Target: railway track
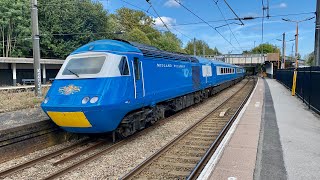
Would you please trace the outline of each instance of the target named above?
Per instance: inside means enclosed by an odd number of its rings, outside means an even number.
[[[68,152],[69,152],[77,148],[85,145],[93,141],[92,139],[86,139],[79,142],[66,147],[53,152],[47,154],[37,158],[32,159],[21,164],[19,164],[8,169],[4,170],[0,172],[0,178],[3,178],[17,172],[32,166],[36,164],[44,161],[62,154]],[[95,144],[100,142],[94,142],[94,144]],[[92,144],[91,146],[93,146]]]
[[[195,179],[199,174],[205,165],[211,155],[228,130],[232,123],[250,95],[256,83],[256,79],[251,79],[236,93],[215,109],[199,121],[178,136],[127,174],[121,178],[125,180],[130,179]]]
[[[58,166],[60,170],[58,170],[51,174],[45,177],[44,179],[54,179],[59,177],[78,168],[79,167],[84,165],[100,157],[101,156],[117,149],[131,141],[147,133],[164,124],[169,121],[173,118],[180,115],[180,114],[184,113],[189,110],[186,109],[185,111],[181,111],[169,117],[158,122],[152,126],[129,137],[125,139],[112,144],[111,141],[101,140],[97,140],[87,139],[80,142],[61,149],[34,159],[30,160],[26,162],[0,172],[0,178],[6,177],[13,174],[21,171],[34,165],[56,157],[65,153],[71,154],[65,157],[61,158],[57,161],[50,163],[54,166]],[[203,133],[199,132],[198,136],[207,136]],[[197,104],[193,106],[194,108],[200,104]],[[80,151],[75,149],[80,148]],[[93,154],[92,151],[96,151]],[[243,86],[242,88],[247,87]]]

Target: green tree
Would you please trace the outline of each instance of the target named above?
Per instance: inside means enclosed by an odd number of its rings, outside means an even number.
[[[100,2],[88,0],[84,0],[80,1],[76,0],[71,0],[67,3],[63,0],[39,0],[39,24],[41,36],[41,54],[43,57],[64,58],[75,49],[82,45],[94,40],[105,38],[112,38],[115,36],[108,27],[108,18],[106,10],[104,10],[103,6]]]
[[[1,44],[0,48],[1,52],[0,53],[3,57],[16,56],[23,56],[31,52],[31,45],[30,36],[31,38],[30,21],[29,0],[17,0],[13,1],[9,0],[0,0],[0,40]]]
[[[279,50],[276,46],[269,44],[260,44],[260,45],[254,48],[250,51],[249,52],[253,54],[259,54],[263,52],[264,53],[280,53],[280,48]],[[247,52],[242,52],[245,53],[249,53]]]
[[[315,61],[314,52],[311,52],[311,53],[307,55],[305,59],[306,59],[306,65],[313,66],[315,64],[314,59]]]
[[[221,54],[217,48],[211,49],[207,43],[205,41],[201,40],[197,40],[195,41],[196,47],[196,55],[203,55],[203,49],[205,49],[205,54],[208,55],[219,55]],[[188,42],[185,49],[186,53],[192,55],[194,54],[194,41],[192,40]]]
[[[137,28],[135,28],[130,31],[130,32],[126,34],[126,38],[125,39],[129,41],[132,41],[141,43],[150,45],[151,43],[146,34]]]
[[[127,8],[119,8],[114,15],[115,19],[116,19],[118,24],[121,29],[118,29],[124,31],[129,32],[135,28],[137,28],[144,32],[150,27],[152,26],[154,22],[153,18],[150,17],[144,13],[144,12]]]
[[[135,41],[147,44],[152,45],[162,50],[170,51],[175,52],[185,52],[182,48],[182,43],[180,39],[176,37],[176,35],[170,32],[164,32],[162,33],[154,27],[154,22],[153,18],[141,11],[125,8],[121,8],[116,11],[116,13],[112,15],[111,14],[111,18],[115,20],[116,24],[115,26],[117,30],[125,32],[121,37],[131,41]]]
[[[178,39],[176,35],[170,32],[163,32],[160,37],[155,40],[152,45],[153,45],[158,48],[162,50],[173,52],[179,52],[184,53],[184,50],[182,48],[182,43],[180,39]]]

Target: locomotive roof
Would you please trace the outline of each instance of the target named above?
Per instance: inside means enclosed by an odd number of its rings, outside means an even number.
[[[91,42],[79,48],[72,53],[73,54],[75,54],[90,51],[106,51],[124,52],[131,52],[142,53],[138,48],[127,43],[122,41],[114,40],[99,40],[97,41]]]
[[[146,57],[151,58],[159,58],[172,60],[185,61],[197,62],[206,63],[211,63],[229,66],[236,66],[224,62],[215,60],[211,60],[204,58],[200,57],[196,57],[189,55],[181,53],[164,51],[157,48],[153,46],[143,44],[135,42],[125,41],[126,40],[117,39],[109,40],[111,39],[107,39],[105,40],[100,40],[89,43],[79,48],[72,53],[72,54],[76,54],[84,52],[95,51],[102,51],[125,52],[133,52],[142,54]]]
[[[196,58],[200,61],[198,62],[205,63],[212,63],[216,65],[220,65],[232,67],[240,67],[232,64],[226,63],[225,62],[211,59],[207,59],[202,57],[198,57]]]

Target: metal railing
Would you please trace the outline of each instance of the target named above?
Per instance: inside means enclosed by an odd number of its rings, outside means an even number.
[[[297,76],[296,93],[298,97],[302,99],[302,101],[308,105],[309,109],[311,109],[320,114],[320,67],[305,67],[301,68],[298,68]],[[293,78],[293,74],[294,68],[289,68],[291,69],[285,69],[277,70],[275,74],[275,78],[281,83],[291,90],[292,86]]]

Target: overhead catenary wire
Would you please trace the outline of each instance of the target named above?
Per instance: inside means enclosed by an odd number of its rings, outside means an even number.
[[[228,23],[219,5],[218,6],[218,1],[214,1],[214,2],[218,9],[225,22],[234,38],[241,49],[243,51],[244,51],[235,35],[230,26],[230,23]],[[242,23],[241,25],[244,25],[242,21],[240,19],[241,24]],[[234,14],[236,13],[232,10],[234,13]],[[237,14],[236,17],[238,17]]]
[[[273,18],[280,17],[293,16],[297,16],[311,14],[315,14],[315,12],[302,12],[300,13],[285,14],[271,15],[268,17]],[[198,22],[193,22],[177,24],[173,24],[172,26],[183,26],[190,25],[205,24],[204,22],[200,21]],[[243,20],[247,20],[262,19],[262,16],[249,16],[247,17],[242,17],[239,19]],[[211,20],[207,21],[208,23],[223,22],[224,20],[225,19],[220,19],[222,20]],[[238,18],[230,18],[226,19],[227,21],[231,21],[238,20]]]
[[[244,25],[243,21],[242,21],[240,17],[239,19],[239,17],[229,4],[226,0],[224,0],[225,3],[228,7],[233,13],[241,23],[243,25]],[[217,0],[216,5],[218,2]]]
[[[185,9],[195,16],[206,24],[214,30],[227,42],[235,49],[238,49],[227,39],[214,27],[206,21],[204,20],[188,8],[180,2],[177,0],[173,0],[179,4]]]
[[[152,16],[152,17],[156,17],[157,16],[152,13],[148,11],[150,10],[146,10],[134,4],[124,0],[121,0],[122,2],[127,4],[138,9],[139,10],[140,10]],[[192,39],[192,38],[183,33],[174,27],[171,27],[174,25],[170,25],[170,27],[179,33],[183,36],[188,37],[186,38]],[[163,22],[163,21],[150,3],[151,2],[146,1],[150,4],[150,7],[152,7],[154,11],[162,22]],[[168,25],[165,26],[167,26],[166,29],[170,32],[171,32],[169,28],[168,29]],[[105,0],[101,0],[99,1],[103,1]]]
[[[162,19],[161,17],[155,9],[149,0],[146,0],[146,1],[150,6],[156,14],[157,16],[161,21],[166,29],[170,32],[171,32],[167,25],[166,24]]]
[[[161,20],[164,26],[168,31],[172,33],[170,30],[170,29],[171,28],[173,29],[179,33],[183,36],[187,37],[188,39],[192,40],[192,38],[181,32],[181,31],[174,27],[172,27],[172,25],[167,26],[169,25],[165,24],[163,20],[156,10],[155,9],[150,2],[151,1],[147,1],[150,6],[157,15],[157,17]],[[156,15],[155,15],[147,10],[144,9],[139,7],[138,6],[124,0],[120,0],[125,3],[142,11],[152,16],[152,17],[156,17]],[[99,0],[101,1],[103,0]],[[169,29],[169,26],[170,26],[170,27]]]
[[[124,0],[121,0],[122,2],[127,4],[140,10],[151,15],[155,17],[155,15],[147,10],[144,9],[134,4]],[[102,1],[104,0],[99,0]]]

